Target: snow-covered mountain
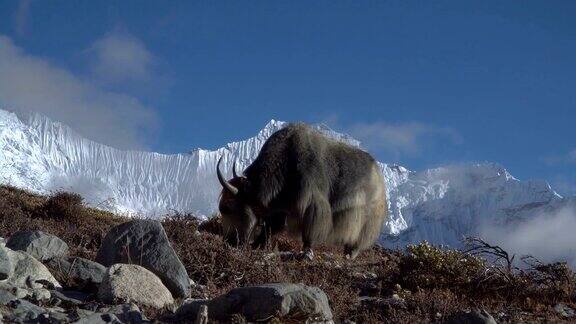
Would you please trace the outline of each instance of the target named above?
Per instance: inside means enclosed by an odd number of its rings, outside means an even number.
[[[150,152],[122,151],[83,138],[70,128],[38,114],[20,116],[0,109],[0,182],[42,193],[63,189],[81,193],[91,205],[123,213],[136,213],[159,217],[173,210],[208,216],[215,212],[220,186],[216,178],[215,167],[218,158],[223,155],[223,169],[230,176],[233,161],[237,161],[239,169],[246,167],[255,158],[266,139],[274,132],[283,127],[285,123],[272,120],[254,137],[242,141],[230,143],[214,151],[198,149],[189,153],[168,155]],[[511,176],[502,166],[490,163],[449,166],[417,172],[411,171],[401,166],[380,163],[386,181],[389,201],[390,218],[383,228],[381,242],[388,246],[400,246],[425,239],[433,243],[457,245],[463,234],[477,234],[481,225],[508,223],[531,217],[530,210],[541,210],[543,205],[555,206],[564,200],[544,181],[520,181]],[[337,133],[324,126],[316,126],[328,135],[358,146],[359,142],[348,136]]]

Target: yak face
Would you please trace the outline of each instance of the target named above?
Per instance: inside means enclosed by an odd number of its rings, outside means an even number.
[[[250,202],[250,184],[246,178],[237,176],[235,170],[233,170],[234,178],[229,181],[224,180],[219,168],[221,159],[218,161],[217,170],[218,178],[223,188],[219,204],[219,210],[222,217],[223,233],[226,240],[231,245],[236,246],[246,244],[253,244],[256,239],[262,234],[261,215],[259,216]]]

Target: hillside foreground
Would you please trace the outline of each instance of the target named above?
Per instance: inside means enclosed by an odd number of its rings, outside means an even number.
[[[234,288],[271,283],[301,283],[319,288],[326,293],[335,322],[380,322],[401,323],[458,321],[464,313],[480,309],[488,313],[498,322],[559,322],[576,320],[576,275],[565,263],[543,264],[533,258],[515,258],[499,248],[476,241],[471,242],[473,250],[468,253],[434,246],[424,243],[407,247],[404,251],[375,247],[362,253],[354,260],[347,260],[338,248],[317,247],[313,261],[292,258],[290,252],[299,251],[299,243],[283,236],[275,237],[265,249],[232,248],[221,239],[218,217],[202,224],[193,216],[175,213],[164,217],[162,224],[177,255],[183,264],[192,283],[191,298],[208,299],[222,295]],[[20,230],[38,230],[55,235],[68,244],[70,255],[94,260],[105,236],[112,227],[131,220],[125,217],[83,206],[81,197],[73,194],[58,192],[49,197],[40,196],[8,186],[0,186],[0,237],[8,239]],[[174,318],[174,307],[159,308],[140,307],[147,318],[157,322],[194,321],[195,319]],[[300,322],[311,319],[293,313],[290,317],[265,319],[269,322]],[[65,288],[74,288],[74,282],[68,282],[65,274],[55,275]],[[54,300],[38,301],[30,300],[42,307],[48,307]],[[229,321],[240,322],[246,321],[242,314],[235,314]],[[0,306],[0,313],[8,312],[7,306]],[[83,308],[83,304],[74,304],[72,308]],[[134,264],[138,264],[138,258],[134,257]],[[176,304],[184,301],[177,299]]]

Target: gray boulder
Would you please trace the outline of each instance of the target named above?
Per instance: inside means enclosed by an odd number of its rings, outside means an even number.
[[[119,301],[124,302],[133,302],[142,306],[148,306],[160,309],[173,304],[174,300],[170,292],[156,275],[144,268],[136,265],[120,264],[116,264],[109,268],[100,286],[98,293],[98,299],[103,302],[109,304],[113,304]]]
[[[177,311],[176,315],[180,320],[197,318],[198,313],[203,306],[207,306],[209,320],[228,321],[233,314],[241,314],[249,321],[258,321],[268,319],[275,316],[281,318],[288,318],[292,316],[304,317],[315,322],[327,322],[332,321],[333,317],[326,294],[321,289],[300,284],[280,283],[274,283],[256,286],[237,288],[231,290],[226,294],[215,298],[209,301],[205,300],[193,300],[183,304]]]
[[[108,313],[93,313],[74,322],[72,323],[83,324],[103,324],[105,323],[122,324],[126,322],[121,321],[116,315]]]
[[[40,262],[27,253],[20,251],[13,251],[5,247],[0,246],[0,250],[3,250],[8,256],[11,266],[11,276],[2,284],[10,285],[15,287],[32,288],[36,288],[49,287],[47,288],[61,287],[60,283],[56,280],[49,270]]]
[[[78,257],[56,257],[46,262],[46,265],[59,280],[60,282],[69,287],[73,287],[78,290],[89,291],[96,291],[98,286],[102,281],[106,271],[106,267],[96,262]]]
[[[488,312],[484,310],[475,309],[470,311],[464,311],[458,312],[449,317],[445,322],[445,324],[496,324],[495,319]]]
[[[174,297],[180,298],[184,298],[190,295],[191,290],[188,276],[185,268],[173,249],[164,230],[160,222],[152,220],[135,220],[118,225],[111,229],[103,240],[102,245],[95,260],[105,266],[110,266],[117,263],[136,264],[141,266],[151,271],[158,276],[172,293]]]
[[[11,275],[12,271],[12,266],[8,254],[5,249],[1,248],[0,249],[0,280],[4,280],[8,278]]]
[[[45,261],[55,257],[63,256],[67,255],[69,249],[67,244],[59,238],[51,234],[45,233],[41,231],[18,231],[12,235],[6,243],[6,247],[14,250],[27,252],[38,260]]]

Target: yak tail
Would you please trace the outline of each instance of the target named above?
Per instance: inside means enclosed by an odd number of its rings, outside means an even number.
[[[330,205],[324,195],[317,193],[311,193],[309,197],[305,197],[304,201],[308,203],[301,205],[302,217],[302,239],[305,248],[312,247],[316,244],[325,243],[332,229],[332,218]]]

